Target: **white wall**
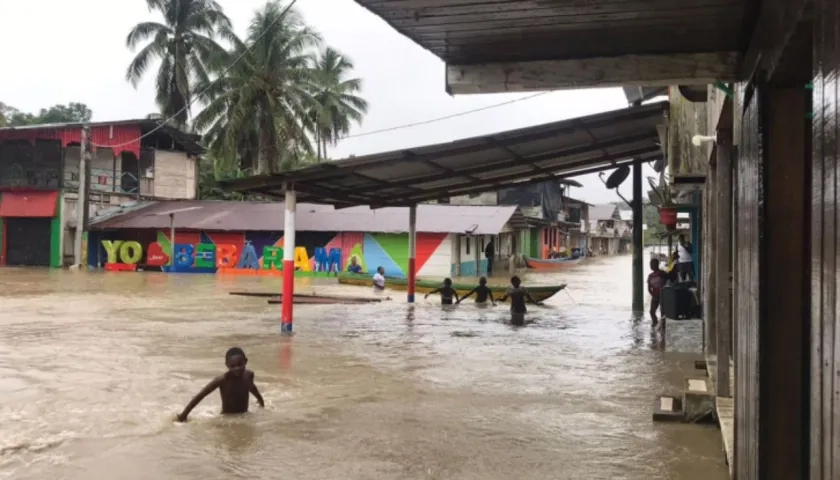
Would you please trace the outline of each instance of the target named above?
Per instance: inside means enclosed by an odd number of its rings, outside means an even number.
[[[155,154],[154,167],[154,196],[163,199],[194,199],[196,195],[197,180],[196,175],[196,159],[189,157],[186,153],[156,150]]]
[[[445,277],[450,276],[452,259],[453,239],[453,234],[448,234],[442,241],[435,251],[418,271],[418,276],[435,277]]]

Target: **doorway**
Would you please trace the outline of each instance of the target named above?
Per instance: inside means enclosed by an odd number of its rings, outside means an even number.
[[[10,266],[50,266],[51,244],[51,218],[5,218],[6,230],[6,264]]]

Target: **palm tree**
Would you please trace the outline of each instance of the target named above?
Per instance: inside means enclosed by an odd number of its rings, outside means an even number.
[[[328,46],[316,60],[315,67],[318,74],[318,81],[313,95],[317,107],[309,115],[317,145],[317,156],[319,160],[327,157],[327,146],[337,144],[341,137],[348,134],[352,123],[360,124],[369,104],[356,93],[361,92],[362,82],[360,78],[347,78],[354,66],[350,60]]]
[[[230,21],[222,12],[221,6],[215,0],[146,0],[150,10],[158,11],[163,15],[164,23],[154,22],[141,22],[132,29],[126,39],[127,46],[133,50],[141,42],[150,40],[137,54],[128,67],[126,77],[135,87],[146,72],[150,62],[154,60],[161,60],[156,83],[156,101],[163,114],[168,117],[173,116],[179,125],[185,126],[189,117],[189,109],[194,93],[192,86],[196,82],[205,82],[208,78],[208,69],[226,52],[213,38],[217,35],[227,38],[232,36]]]
[[[271,2],[255,15],[245,40],[231,39],[233,47],[228,57],[242,58],[213,83],[208,83],[206,93],[202,98],[207,107],[195,117],[194,128],[204,132],[207,143],[219,158],[227,162],[240,162],[240,166],[256,156],[256,173],[263,174],[299,164],[313,149],[307,133],[307,113],[313,109],[314,101],[310,93],[317,80],[310,53],[321,41],[320,36],[306,25],[296,11],[282,8],[278,2]]]

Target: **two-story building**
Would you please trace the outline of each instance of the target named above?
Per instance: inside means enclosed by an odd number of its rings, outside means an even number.
[[[623,218],[619,207],[614,204],[592,206],[589,210],[589,247],[596,255],[611,255],[627,252],[632,238],[632,214],[629,219]]]
[[[87,175],[88,217],[97,211],[141,199],[195,199],[198,191],[198,155],[203,152],[198,136],[185,133],[154,119],[89,123],[91,155],[85,173],[80,173],[82,124],[50,124],[19,127],[0,128],[0,265],[45,266],[59,267],[72,262],[73,232],[76,223],[80,175]]]
[[[570,180],[550,180],[543,182],[525,185],[515,185],[494,191],[479,194],[450,197],[447,202],[454,205],[503,205],[518,206],[525,218],[526,225],[509,238],[502,238],[495,242],[498,261],[507,262],[512,254],[517,258],[523,255],[535,258],[546,258],[552,249],[561,250],[587,246],[585,238],[586,225],[580,220],[588,217],[588,203],[566,197],[565,190],[569,185],[580,185]],[[508,244],[515,245],[517,248],[504,248]]]

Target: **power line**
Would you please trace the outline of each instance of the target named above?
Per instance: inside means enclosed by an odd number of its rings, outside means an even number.
[[[550,93],[550,91],[546,91],[524,97],[470,110],[418,122],[366,132],[344,136],[338,140],[342,140],[366,136],[381,133],[419,126],[433,123],[474,113],[491,109],[527,100]]]
[[[90,143],[97,148],[117,148],[132,144],[139,141],[161,129],[190,107],[194,102],[211,88],[219,81],[250,51],[251,47],[255,44],[277,23],[284,18],[286,14],[295,4],[298,0],[293,0],[283,10],[273,22],[267,26],[263,32],[249,45],[245,49],[220,75],[203,90],[198,94],[193,96],[191,100],[180,110],[151,130],[137,138],[133,140],[119,144],[111,145],[101,145]]]

